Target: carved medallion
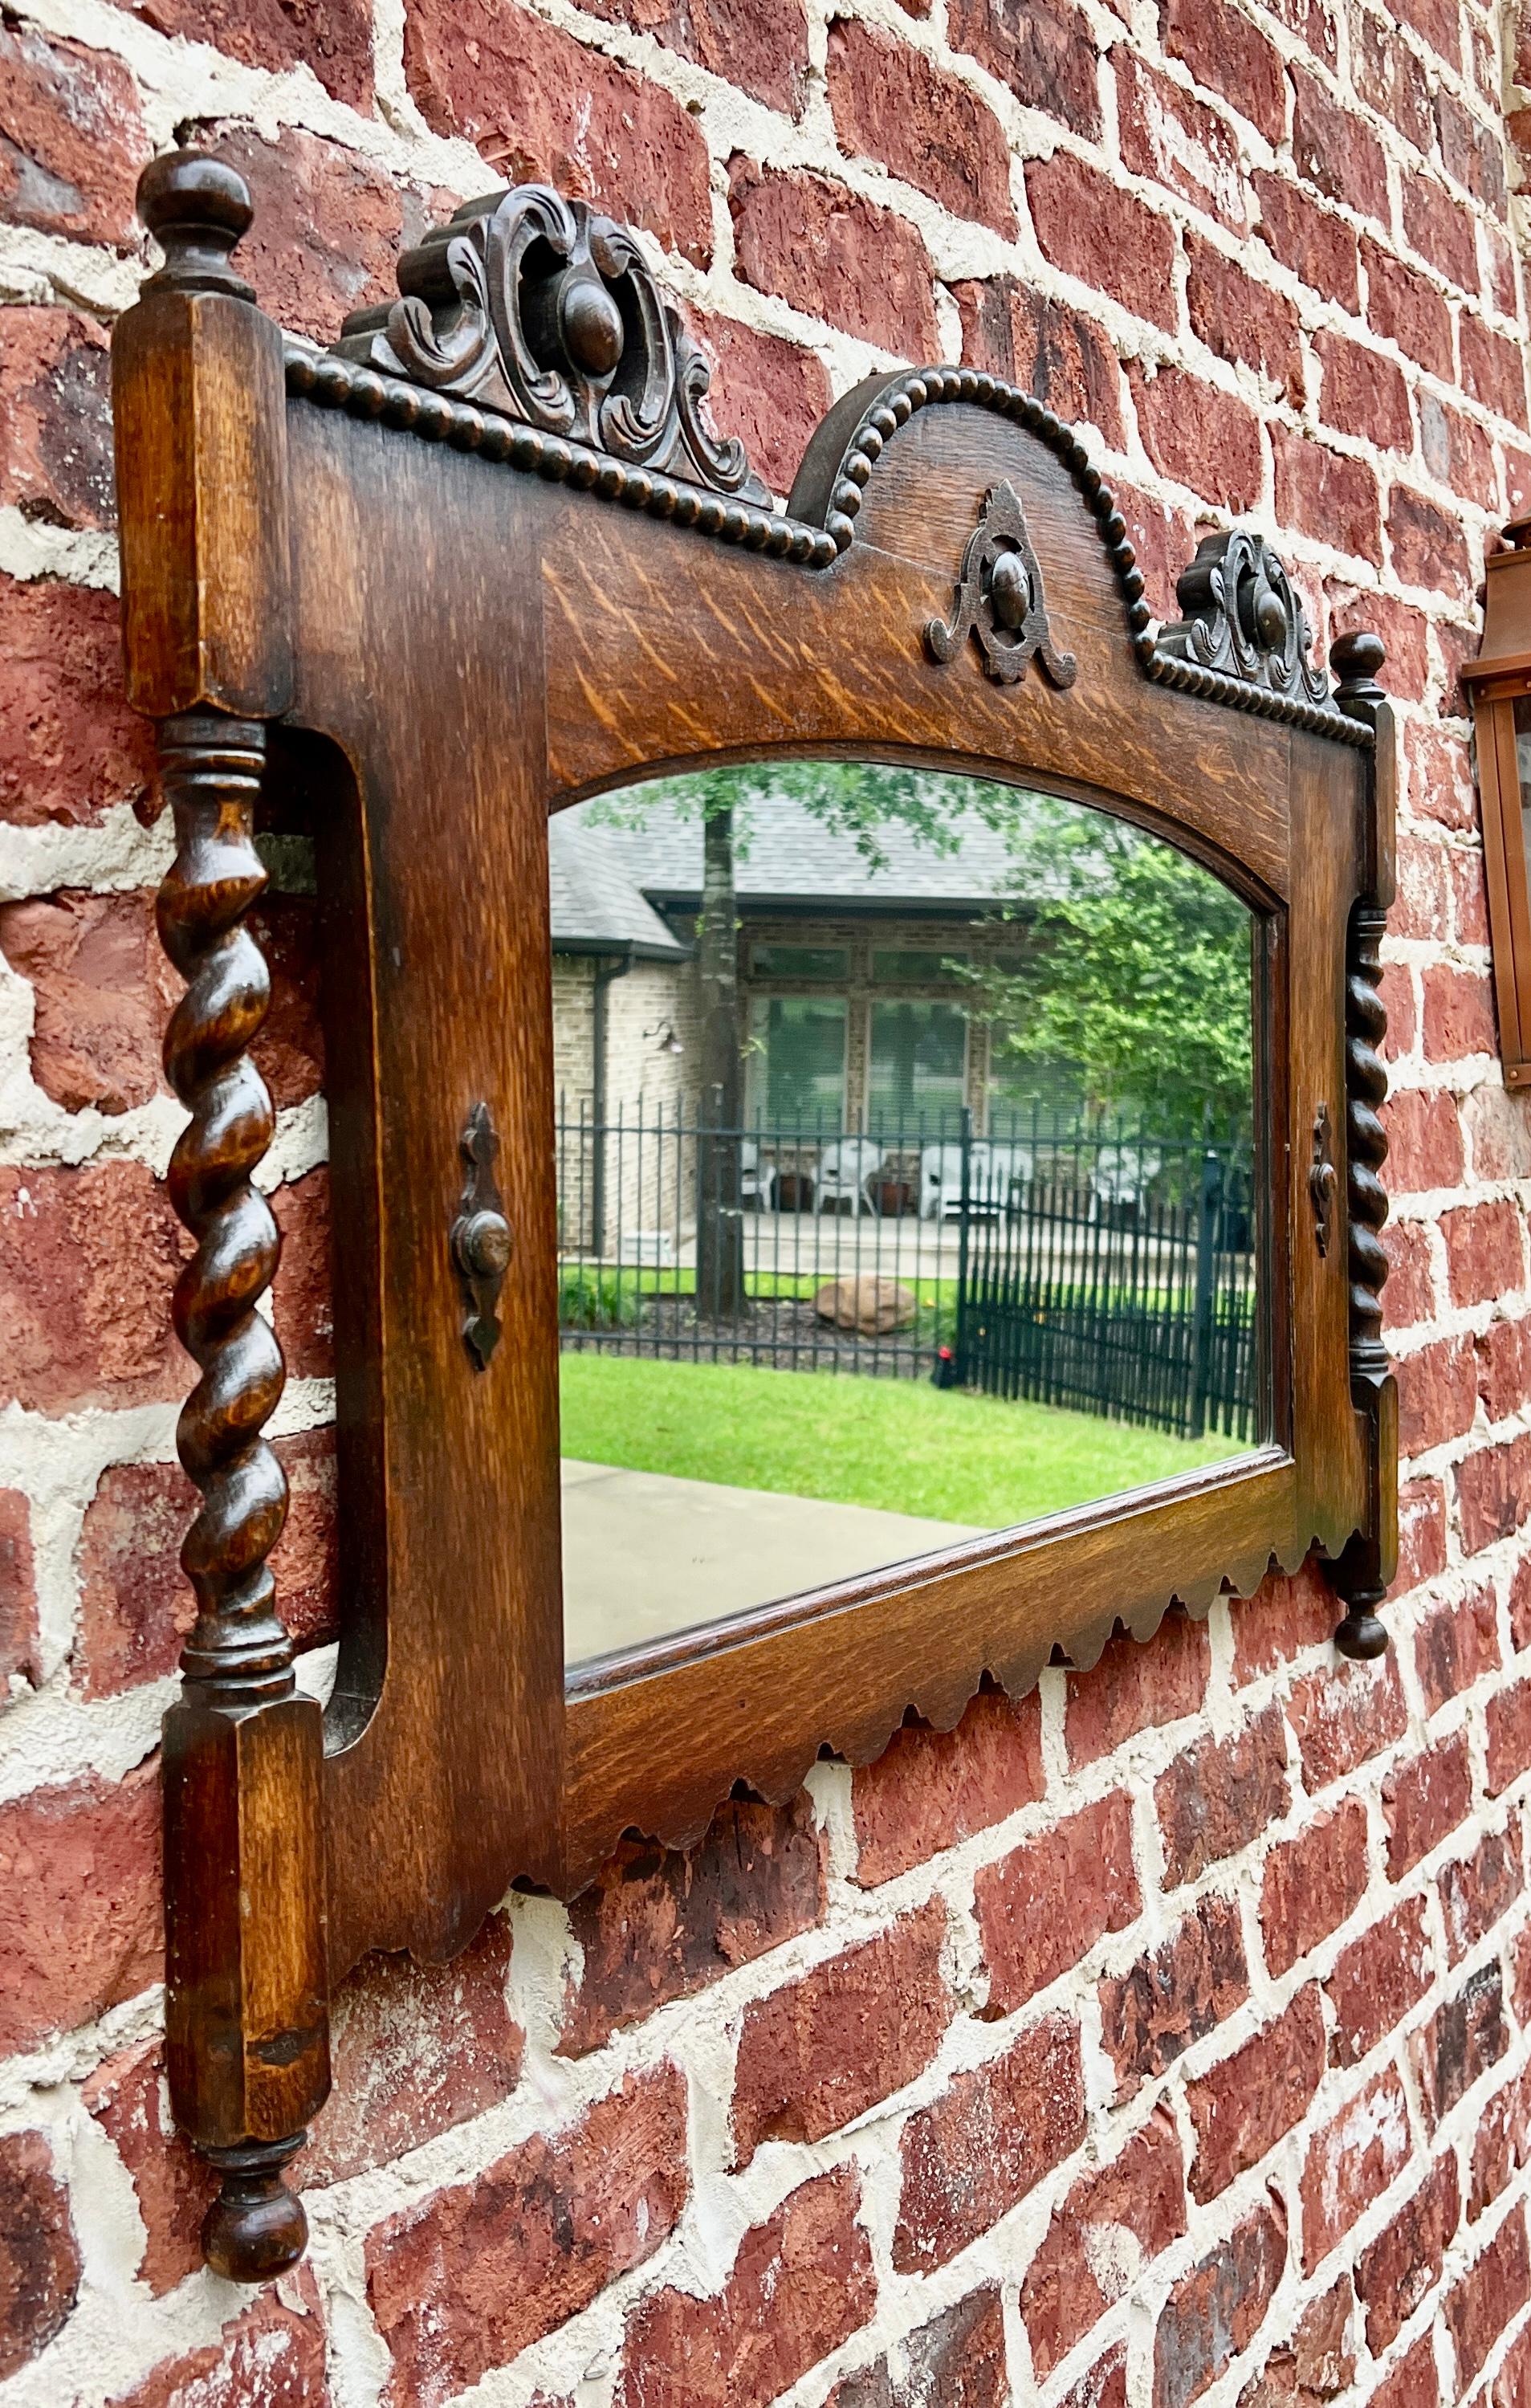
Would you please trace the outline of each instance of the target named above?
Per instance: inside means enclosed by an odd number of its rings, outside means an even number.
[[[481,1100],[471,1109],[460,1140],[460,1149],[469,1172],[451,1234],[451,1253],[464,1291],[465,1306],[463,1334],[478,1369],[486,1369],[502,1333],[496,1307],[510,1259],[513,1240],[493,1169],[500,1143],[487,1107]]]
[[[1078,666],[1073,655],[1057,652],[1051,638],[1042,575],[1018,494],[1008,480],[990,488],[964,555],[952,622],[929,621],[924,631],[926,646],[937,663],[952,661],[969,634],[976,639],[987,675],[1003,683],[1017,682],[1035,655],[1054,685],[1064,689],[1074,681]]]
[[[1338,711],[1324,671],[1309,657],[1310,636],[1305,611],[1281,564],[1261,536],[1239,528],[1206,537],[1177,584],[1177,598],[1184,617],[1161,632],[1158,651],[1263,688],[1281,697]]]
[[[621,462],[769,508],[771,499],[737,439],[717,437],[701,413],[711,373],[628,229],[546,186],[529,185],[472,201],[399,259],[399,301],[351,314],[335,351],[386,374],[505,415],[547,436],[566,438]]]

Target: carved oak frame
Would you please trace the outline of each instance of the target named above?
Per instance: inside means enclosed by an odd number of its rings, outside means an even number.
[[[153,162],[140,201],[166,255],[113,346],[129,695],[155,722],[179,850],[159,898],[164,942],[189,982],[166,1035],[167,1071],[191,1115],[169,1173],[175,1206],[197,1243],[175,1295],[176,1326],[201,1369],[178,1441],[203,1501],[183,1553],[201,1609],[165,1737],[169,2078],[178,2119],[224,2178],[205,2241],[222,2272],[257,2280],[293,2261],[306,2229],[281,2172],[328,2091],[328,1995],[366,1949],[450,1957],[517,1879],[572,1895],[626,1829],[689,1843],[737,1783],[781,1799],[823,1751],[870,1760],[910,1710],[950,1727],[986,1675],[1020,1692],[1057,1650],[1089,1666],[1119,1619],[1146,1639],[1174,1598],[1195,1612],[1319,1548],[1346,1608],[1338,1645],[1372,1656],[1395,1548],[1395,1399],[1381,1340],[1380,939],[1392,888],[1393,740],[1374,637],[1341,638],[1331,691],[1281,566],[1257,535],[1209,536],[1180,581],[1181,624],[1154,636],[1122,517],[1081,447],[1044,407],[993,377],[951,367],[878,377],[839,401],[811,440],[784,517],[698,412],[707,373],[625,231],[537,187],[472,206],[400,262],[400,303],[356,318],[330,354],[283,337],[230,265],[251,208],[237,176],[204,153]],[[1258,915],[1271,1441],[1252,1456],[634,1651],[565,1677],[561,1621],[546,815],[583,795],[704,758],[842,750],[1043,783],[1158,828],[1223,874]],[[286,1511],[283,1476],[262,1435],[284,1373],[261,1302],[278,1259],[273,1217],[252,1183],[273,1121],[251,1054],[268,980],[246,917],[265,881],[252,836],[263,776],[269,799],[313,828],[320,865],[334,1202],[342,1639],[330,1707],[299,1694],[266,1561]]]

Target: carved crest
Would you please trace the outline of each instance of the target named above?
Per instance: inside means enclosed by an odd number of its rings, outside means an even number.
[[[1054,685],[1065,689],[1075,680],[1077,665],[1073,655],[1057,652],[1051,637],[1042,575],[1018,494],[1008,480],[990,488],[964,555],[951,624],[932,619],[924,630],[926,646],[937,662],[950,663],[971,632],[977,641],[987,674],[1001,683],[1016,682],[1035,655]]]
[[[1177,584],[1177,595],[1183,620],[1161,631],[1158,651],[1263,688],[1284,699],[1338,710],[1323,670],[1309,657],[1310,635],[1304,609],[1281,564],[1260,535],[1239,528],[1205,537]]]
[[[579,200],[568,201],[549,186],[525,185],[468,203],[399,259],[399,301],[351,314],[335,349],[349,359],[609,455],[618,461],[768,508],[771,499],[737,439],[717,437],[701,413],[711,373],[673,305],[664,298],[633,234]]]

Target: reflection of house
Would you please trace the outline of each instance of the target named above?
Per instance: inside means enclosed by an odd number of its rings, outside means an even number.
[[[965,988],[949,965],[1014,954],[1024,937],[997,914],[1010,867],[1004,840],[972,815],[957,822],[958,849],[940,853],[894,824],[880,834],[887,866],[871,869],[849,837],[824,828],[797,801],[779,796],[756,810],[737,865],[741,1020],[747,1036],[746,1113],[751,1122],[861,1126],[951,1119],[966,1102],[981,1128],[990,1083],[990,1030],[965,1009]],[[551,823],[555,1076],[566,1113],[601,1118],[694,1108],[696,989],[693,938],[701,900],[702,824],[657,796],[642,827],[606,824],[599,805],[578,805]]]

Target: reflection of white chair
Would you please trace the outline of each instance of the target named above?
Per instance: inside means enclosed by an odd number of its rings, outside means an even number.
[[[960,1143],[949,1142],[923,1146],[921,1154],[920,1217],[940,1221],[961,1215],[964,1197],[964,1148]],[[967,1147],[967,1191],[969,1205],[982,1201],[990,1168],[991,1149],[985,1140],[977,1140]]]
[[[752,1203],[757,1211],[770,1210],[774,1199],[777,1173],[774,1166],[760,1167],[758,1147],[752,1140],[740,1140],[738,1156],[738,1191],[741,1203]]]
[[[1017,1184],[1029,1186],[1034,1168],[1031,1149],[1019,1145],[990,1142],[986,1149],[986,1161],[980,1181],[976,1171],[973,1178],[973,1201],[986,1209],[1004,1210],[1011,1200],[1012,1188]]]
[[[1142,1207],[1146,1188],[1161,1168],[1161,1157],[1156,1151],[1125,1145],[1109,1145],[1101,1147],[1095,1165],[1088,1174],[1091,1196],[1089,1220],[1098,1221],[1102,1208],[1131,1206],[1136,1211]]]
[[[820,1214],[826,1205],[851,1199],[854,1213],[872,1209],[865,1188],[882,1161],[883,1149],[877,1141],[863,1138],[850,1138],[823,1148],[815,1180],[813,1202],[814,1215]]]

